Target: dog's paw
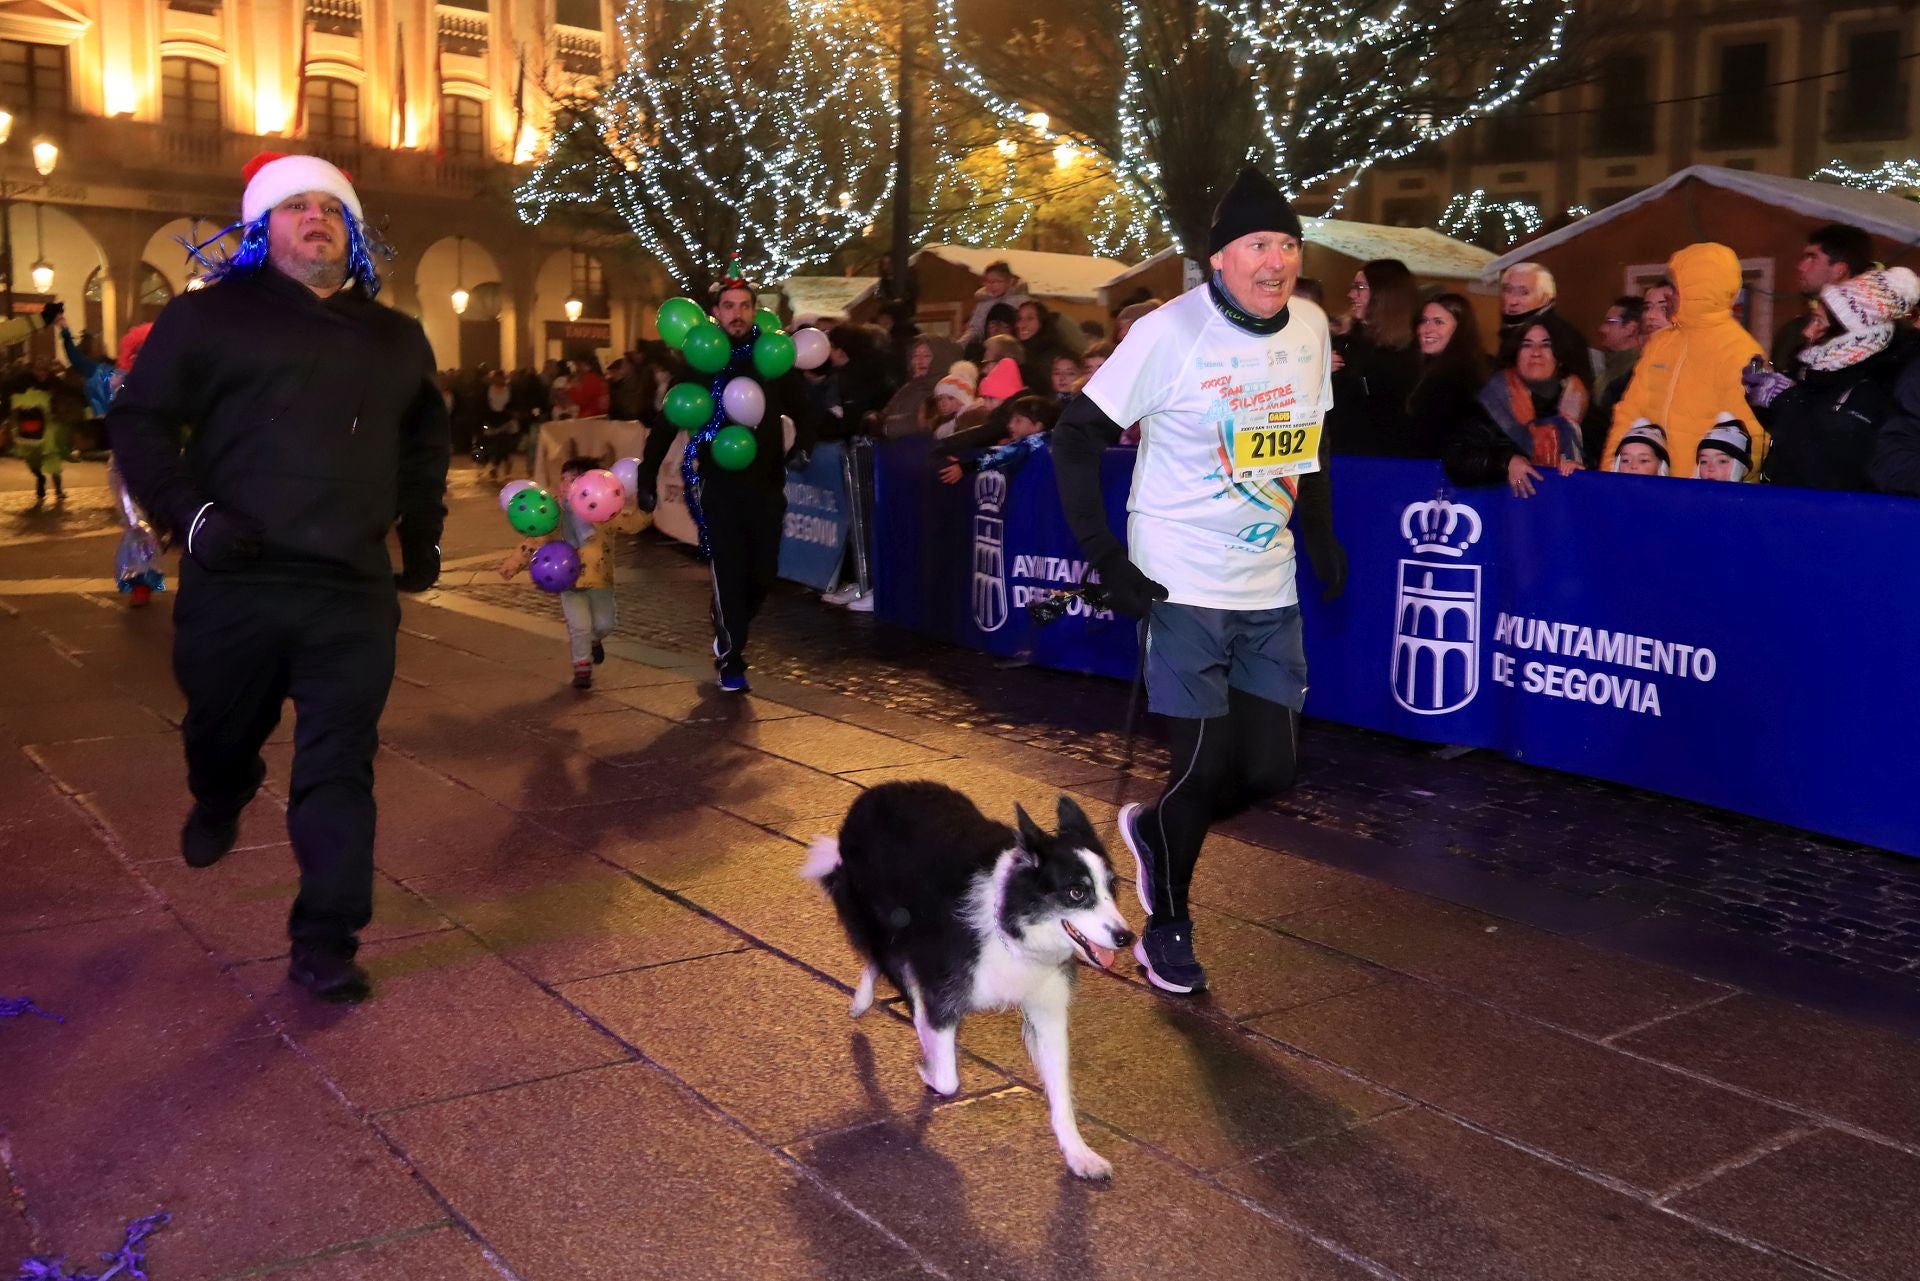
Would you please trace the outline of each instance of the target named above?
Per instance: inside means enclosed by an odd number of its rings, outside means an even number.
[[[1070,1170],[1077,1177],[1089,1180],[1106,1180],[1112,1178],[1113,1168],[1111,1162],[1088,1147],[1083,1146],[1076,1149],[1062,1149]]]
[[[917,1066],[918,1073],[928,1089],[941,1096],[951,1096],[958,1093],[960,1084],[956,1072],[950,1080],[942,1080],[923,1063]]]
[[[859,1019],[872,1007],[874,997],[871,991],[863,990],[855,994],[850,1003],[849,1010],[849,1016],[853,1019]]]

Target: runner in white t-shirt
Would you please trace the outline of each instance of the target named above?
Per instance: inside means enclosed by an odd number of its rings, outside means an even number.
[[[1333,400],[1327,318],[1315,304],[1291,296],[1301,263],[1301,223],[1277,186],[1248,168],[1221,199],[1209,239],[1212,280],[1140,320],[1054,427],[1052,448],[1065,512],[1115,609],[1143,619],[1149,708],[1170,718],[1173,761],[1166,788],[1152,806],[1127,805],[1118,816],[1121,834],[1136,860],[1140,899],[1150,918],[1134,953],[1156,987],[1183,994],[1205,988],[1205,973],[1194,957],[1187,889],[1209,826],[1291,786],[1306,679],[1290,520],[1298,507],[1301,540],[1330,598],[1344,587],[1345,555],[1333,535],[1323,422]],[[1141,427],[1124,547],[1110,529],[1100,487],[1100,454],[1136,421]]]

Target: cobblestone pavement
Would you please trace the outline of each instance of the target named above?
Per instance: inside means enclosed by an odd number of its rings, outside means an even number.
[[[1485,751],[1445,761],[1428,745],[1309,719],[1303,731],[1303,764],[1297,788],[1273,807],[1276,814],[1439,860],[1459,860],[1513,879],[1743,937],[1781,956],[1827,961],[1920,989],[1920,861],[1639,790],[1510,762]],[[751,652],[755,670],[1114,769],[1123,761],[1127,689],[1118,682],[1033,668],[1013,669],[984,655],[921,638],[818,603],[810,593],[783,582],[757,625]],[[696,653],[709,644],[705,572],[684,548],[649,535],[621,554],[620,634],[667,648]],[[552,613],[551,603],[519,584],[469,587],[474,598],[537,613]],[[1167,757],[1150,718],[1142,713],[1135,771],[1162,776]]]
[[[715,692],[698,621],[702,571],[677,552],[642,547],[631,566],[630,637],[612,639],[592,691],[567,689],[562,632],[546,599],[460,587],[403,604],[396,678],[381,727],[373,923],[361,940],[374,997],[352,1009],[314,1004],[286,980],[286,915],[297,875],[284,824],[294,727],[285,720],[263,749],[267,775],[227,858],[192,870],[178,856],[186,780],[170,664],[172,594],[138,610],[85,584],[110,535],[0,551],[0,789],[0,988],[61,1018],[0,1019],[0,1272],[31,1255],[63,1254],[77,1266],[119,1243],[127,1221],[167,1211],[144,1266],[155,1281],[811,1281],[1100,1281],[1187,1275],[1230,1281],[1907,1281],[1920,1211],[1920,1035],[1806,1008],[1683,962],[1656,962],[1382,880],[1380,865],[1435,838],[1379,805],[1312,783],[1302,817],[1260,814],[1215,835],[1195,880],[1194,917],[1211,989],[1192,1000],[1157,995],[1131,964],[1081,974],[1073,1009],[1073,1092],[1086,1139],[1115,1165],[1111,1183],[1090,1186],[1065,1173],[1014,1014],[981,1014],[962,1023],[959,1094],[939,1099],[921,1085],[912,1021],[891,992],[856,1024],[846,1016],[858,964],[818,892],[795,875],[809,835],[832,828],[863,788],[899,778],[940,778],[999,816],[1017,799],[1039,814],[1065,786],[1113,842],[1112,770],[1032,744],[1114,753],[1119,689],[928,647],[786,592],[772,606],[754,695]],[[1381,802],[1466,805],[1467,779],[1492,766],[1316,733],[1316,773],[1363,774]],[[457,584],[498,555],[500,514],[469,500],[445,540]],[[1372,816],[1365,837],[1320,822],[1320,811]],[[1547,775],[1527,797],[1534,816],[1554,797]],[[1345,844],[1366,874],[1327,865]]]

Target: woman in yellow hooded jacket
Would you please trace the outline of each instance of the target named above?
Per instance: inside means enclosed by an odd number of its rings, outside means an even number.
[[[1738,257],[1728,246],[1710,242],[1691,245],[1674,254],[1668,269],[1678,295],[1673,325],[1652,335],[1646,343],[1625,394],[1616,406],[1602,461],[1603,469],[1611,472],[1621,440],[1636,421],[1646,420],[1664,427],[1672,457],[1691,459],[1722,413],[1735,416],[1752,436],[1755,471],[1764,455],[1766,439],[1747,402],[1740,374],[1752,358],[1765,356],[1759,342],[1732,317],[1732,306],[1743,282]]]

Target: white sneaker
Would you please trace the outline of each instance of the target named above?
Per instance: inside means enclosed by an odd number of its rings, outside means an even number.
[[[821,599],[824,603],[842,607],[848,606],[859,597],[860,593],[856,582],[842,587],[835,591],[822,594]]]
[[[850,612],[870,613],[874,611],[875,605],[874,595],[870,592],[863,595],[858,595],[847,602],[845,606]]]

